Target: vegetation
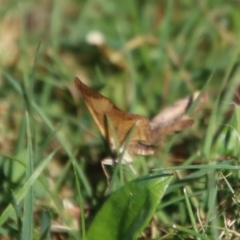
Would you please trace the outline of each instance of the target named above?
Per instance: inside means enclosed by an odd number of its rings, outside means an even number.
[[[0,239],[83,239],[94,234],[93,219],[97,213],[98,229],[104,227],[99,219],[103,216],[106,202],[115,199],[120,190],[131,192],[133,179],[151,174],[173,173],[169,188],[167,180],[159,197],[147,211],[153,215],[150,221],[145,222],[137,218],[135,222],[140,224],[138,239],[238,239],[240,226],[239,217],[239,176],[240,86],[239,50],[240,46],[240,25],[239,2],[234,0],[202,1],[146,1],[142,0],[122,1],[95,0],[89,1],[64,0],[52,1],[2,1],[0,11],[0,187]],[[195,91],[208,92],[209,98],[206,104],[199,109],[197,113],[188,113],[195,121],[194,125],[181,133],[164,139],[155,155],[146,157],[135,157],[133,164],[138,176],[132,173],[127,165],[121,166],[118,172],[115,167],[106,167],[112,177],[110,191],[118,190],[106,199],[107,180],[101,166],[101,161],[112,154],[74,85],[75,76],[110,99],[121,109],[151,118],[162,109],[183,97],[190,95]],[[120,220],[114,215],[107,219],[112,222]],[[166,191],[160,204],[154,205]],[[151,188],[146,177],[145,187]],[[121,239],[121,229],[115,239]],[[146,205],[142,202],[139,206],[145,209]]]

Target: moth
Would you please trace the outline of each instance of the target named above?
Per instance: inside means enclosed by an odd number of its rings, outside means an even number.
[[[93,90],[87,86],[76,77],[75,80],[75,84],[82,96],[86,105],[90,112],[102,135],[108,142],[112,150],[116,152],[116,140],[118,144],[120,152],[123,151],[125,142],[128,143],[121,159],[122,163],[132,163],[132,157],[136,155],[149,155],[153,154],[156,147],[164,136],[167,135],[178,132],[193,125],[194,120],[185,115],[189,108],[199,95],[199,91],[192,95],[178,101],[171,106],[163,110],[159,113],[151,120],[143,116],[122,111],[108,98]],[[114,163],[109,161],[104,164],[112,164]],[[203,97],[200,101],[204,101]]]

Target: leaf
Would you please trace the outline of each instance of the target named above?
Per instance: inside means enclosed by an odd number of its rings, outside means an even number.
[[[172,176],[168,174],[152,175],[138,178],[126,184],[121,188],[112,194],[105,202],[93,221],[87,233],[87,240],[97,240],[101,235],[101,239],[108,240],[132,240],[138,237],[150,221],[165,192],[165,191],[168,186]]]

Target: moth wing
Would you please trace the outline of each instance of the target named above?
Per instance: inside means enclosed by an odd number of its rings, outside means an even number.
[[[189,96],[178,101],[171,106],[168,107],[163,110],[150,121],[150,126],[153,133],[152,140],[153,138],[153,142],[158,142],[162,136],[171,134],[182,130],[191,126],[194,122],[194,120],[190,118],[185,115],[186,113],[193,103],[198,97],[200,93],[199,92],[195,92],[192,96]],[[205,95],[200,99],[200,103],[204,102],[206,99],[206,95]]]
[[[97,92],[94,91],[81,82],[78,78],[75,78],[75,84],[77,88],[80,92],[83,98],[85,103],[91,114],[101,133],[104,137],[107,137],[107,135],[105,127],[106,122],[105,115],[106,112],[110,112],[114,106],[112,102],[108,99]]]
[[[110,143],[114,144],[113,139],[111,136],[109,125],[107,118],[109,118],[113,126],[120,145],[126,140],[127,136],[131,129],[135,125],[135,129],[131,137],[131,141],[142,141],[151,142],[151,130],[149,122],[145,117],[125,112],[116,107],[109,99],[99,93],[94,91],[81,82],[78,78],[75,78],[75,82],[76,86],[80,92],[83,97],[86,104],[93,118],[100,130],[102,134]]]

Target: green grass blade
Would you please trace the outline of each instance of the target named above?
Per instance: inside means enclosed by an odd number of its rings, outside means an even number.
[[[41,214],[40,232],[40,240],[48,240],[52,239],[50,237],[50,231],[51,221],[49,212],[45,210],[43,210]]]
[[[84,211],[84,205],[82,196],[81,192],[81,188],[77,175],[78,177],[76,166],[77,164],[74,160],[73,165],[73,166],[75,178],[77,190],[78,199],[80,208],[81,216],[81,225],[82,235],[82,239],[85,240],[86,238],[85,224]]]
[[[20,208],[17,203],[16,200],[16,199],[13,193],[11,194],[12,196],[11,195],[12,202],[11,200],[12,204],[12,205],[16,214],[17,221],[18,225],[18,228],[21,229],[22,223]]]
[[[217,179],[216,173],[213,170],[213,172],[209,174],[208,181],[208,211],[206,220],[205,224],[207,227],[210,223],[211,228],[212,236],[214,236],[214,239],[217,239],[217,236],[219,236],[218,222],[217,217],[219,215],[218,208],[216,208],[218,190],[219,190],[218,188],[216,179]]]
[[[22,230],[21,237],[22,240],[30,240],[32,239],[33,221],[33,204],[34,200],[33,191],[33,186],[31,185],[28,190],[25,197],[24,202],[24,209]],[[32,138],[31,134],[29,118],[28,113],[26,113],[27,134],[28,146],[28,161],[26,169],[26,179],[30,178],[33,172],[33,155]]]
[[[21,87],[19,83],[9,74],[7,72],[3,71],[3,75],[4,75],[6,79],[11,85],[15,90],[21,97],[23,96],[23,92]]]
[[[212,238],[209,238],[201,234],[197,233],[193,230],[186,227],[182,227],[177,225],[174,225],[173,227],[180,232],[181,232],[185,233],[189,235],[189,238],[184,237],[186,238],[183,239],[191,239],[190,236],[195,238],[192,239],[196,239],[198,238],[202,240],[209,240]]]
[[[185,200],[187,205],[188,212],[191,220],[191,221],[193,228],[196,233],[200,233],[198,231],[196,222],[194,216],[191,206],[188,196],[188,194],[186,189],[185,187],[183,191],[184,191]],[[200,238],[196,238],[199,240],[200,240]]]
[[[30,188],[34,183],[45,168],[52,158],[56,152],[58,150],[56,150],[50,154],[48,155],[50,156],[46,157],[36,169],[28,180],[22,188],[20,189],[16,195],[16,200],[18,205]],[[0,226],[4,225],[3,224],[13,212],[13,208],[11,204],[9,204],[0,216]]]
[[[229,164],[227,164],[223,162],[224,163],[221,163],[213,165],[194,165],[184,166],[168,167],[164,168],[165,171],[174,170],[187,170],[194,169],[211,170],[219,170],[223,169],[228,170],[240,170],[240,166],[233,166]],[[155,171],[159,171],[162,169],[155,169]]]

